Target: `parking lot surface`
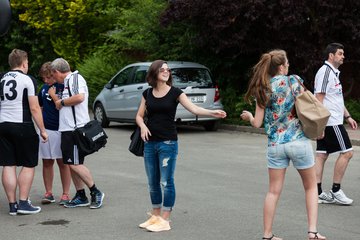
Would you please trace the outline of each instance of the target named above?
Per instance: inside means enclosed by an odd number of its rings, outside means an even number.
[[[16,239],[57,240],[63,239],[92,240],[118,239],[125,240],[166,239],[171,240],[209,240],[262,239],[262,206],[268,185],[268,179],[265,156],[266,137],[262,135],[231,130],[220,130],[216,132],[205,132],[203,128],[183,127],[179,128],[179,153],[175,178],[177,197],[171,220],[172,231],[158,233],[151,233],[138,228],[138,224],[146,220],[146,214],[151,208],[142,158],[133,156],[127,149],[133,126],[129,125],[114,124],[106,130],[109,137],[108,145],[99,152],[86,158],[86,164],[90,169],[97,185],[106,194],[103,208],[94,210],[84,208],[66,209],[56,204],[42,205],[42,212],[32,216],[8,216],[8,206],[4,191],[0,189],[0,240]],[[318,230],[332,240],[359,239],[360,193],[359,189],[360,177],[360,147],[354,146],[355,153],[342,184],[344,190],[354,201],[353,206],[320,205]],[[304,194],[299,176],[292,166],[288,169],[284,188],[278,208],[274,225],[274,233],[286,239],[307,239],[307,230]],[[40,160],[31,192],[31,201],[38,206],[44,191]],[[335,156],[331,156],[325,168],[323,186],[327,191],[332,183],[332,173]],[[62,194],[57,166],[55,167],[54,195],[58,197]],[[70,192],[74,193],[73,186]]]

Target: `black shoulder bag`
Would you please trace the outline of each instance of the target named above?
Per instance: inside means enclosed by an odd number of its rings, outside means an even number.
[[[102,148],[106,146],[108,136],[107,135],[97,120],[92,120],[86,124],[82,127],[77,127],[75,111],[75,107],[71,105],[74,119],[75,126],[75,130],[73,132],[74,140],[77,145],[79,152],[82,156],[86,156],[95,152]],[[76,72],[73,77],[74,81],[78,81],[78,75]],[[72,96],[70,89],[69,80],[68,85],[69,96]]]
[[[138,125],[132,134],[131,133],[130,140],[131,140],[130,143],[128,150],[136,156],[142,157],[144,154],[144,142],[142,138],[141,137],[141,129]],[[146,108],[145,110],[144,119],[144,123],[147,124],[147,109],[146,102],[145,103]],[[150,89],[147,89],[147,97],[146,101],[147,101],[149,96],[149,93]]]

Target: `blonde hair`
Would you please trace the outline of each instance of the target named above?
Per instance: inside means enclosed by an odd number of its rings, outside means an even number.
[[[25,60],[26,61],[28,59],[28,55],[27,52],[24,51],[19,49],[13,49],[11,53],[9,54],[8,58],[8,62],[11,69],[13,69],[21,66]]]
[[[269,100],[269,96],[272,91],[270,84],[270,80],[273,76],[277,75],[279,71],[279,67],[287,62],[287,58],[285,50],[276,49],[262,55],[259,61],[253,68],[253,72],[252,77],[249,83],[248,89],[245,95],[245,100],[251,104],[253,96],[255,98],[257,103],[261,108],[265,108]]]

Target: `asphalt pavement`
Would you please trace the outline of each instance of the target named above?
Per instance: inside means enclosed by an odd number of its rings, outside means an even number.
[[[175,178],[177,193],[176,203],[171,219],[171,231],[159,233],[151,233],[138,228],[138,224],[146,220],[146,214],[151,208],[142,158],[133,156],[127,149],[133,126],[114,124],[106,130],[109,137],[108,145],[99,152],[87,157],[85,161],[93,175],[97,186],[106,194],[103,207],[99,209],[79,208],[67,209],[56,204],[42,205],[40,203],[44,190],[41,171],[42,165],[40,160],[31,192],[31,200],[33,204],[42,206],[42,213],[30,216],[8,216],[8,205],[4,191],[0,189],[0,240],[7,240],[61,240],[66,239],[89,240],[105,240],[109,239],[132,240],[162,239],[171,240],[209,240],[262,239],[262,206],[268,185],[268,178],[265,158],[266,146],[266,139],[264,135],[250,132],[221,129],[216,132],[206,132],[202,128],[188,127],[179,127],[179,153]],[[319,231],[331,240],[360,239],[360,195],[359,186],[360,176],[359,147],[354,145],[355,154],[347,170],[343,183],[344,190],[354,201],[353,206],[319,205]],[[286,239],[306,239],[307,232],[304,196],[300,178],[294,168],[290,167],[287,172],[285,185],[275,218],[274,233]],[[332,156],[325,167],[324,189],[328,190],[331,184],[335,156]],[[61,194],[61,188],[57,166],[55,168],[54,194],[58,199]],[[74,187],[70,190],[74,195]]]

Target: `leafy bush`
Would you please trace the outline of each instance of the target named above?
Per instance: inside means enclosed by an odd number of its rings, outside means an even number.
[[[109,52],[105,53],[106,52],[100,50],[96,53],[87,59],[82,63],[78,65],[78,69],[80,73],[85,79],[87,83],[89,90],[89,104],[91,107],[95,98],[103,88],[106,83],[123,67],[128,63],[125,57],[119,56],[118,54]]]
[[[165,7],[166,3],[162,1],[150,0],[137,0],[130,3],[116,12],[109,10],[110,15],[116,15],[115,29],[106,33],[104,36],[106,39],[106,44],[98,48],[93,55],[87,57],[82,63],[77,65],[80,72],[86,79],[89,89],[89,105],[91,106],[95,98],[109,80],[122,68],[131,63],[141,61],[153,61],[149,58],[149,54],[157,51],[159,47],[158,36],[162,33],[159,29],[158,16]]]
[[[248,104],[244,99],[244,95],[243,94],[239,94],[235,89],[231,88],[227,88],[227,89],[221,91],[221,99],[223,106],[224,104],[224,109],[227,113],[227,117],[225,120],[226,123],[233,124],[245,125],[249,125],[249,123],[242,120],[241,121],[240,114],[241,114],[243,110],[247,110],[253,113],[254,115],[255,107],[256,106]]]
[[[345,105],[350,114],[351,114],[352,118],[358,122],[360,121],[360,100],[350,99],[345,101]]]

